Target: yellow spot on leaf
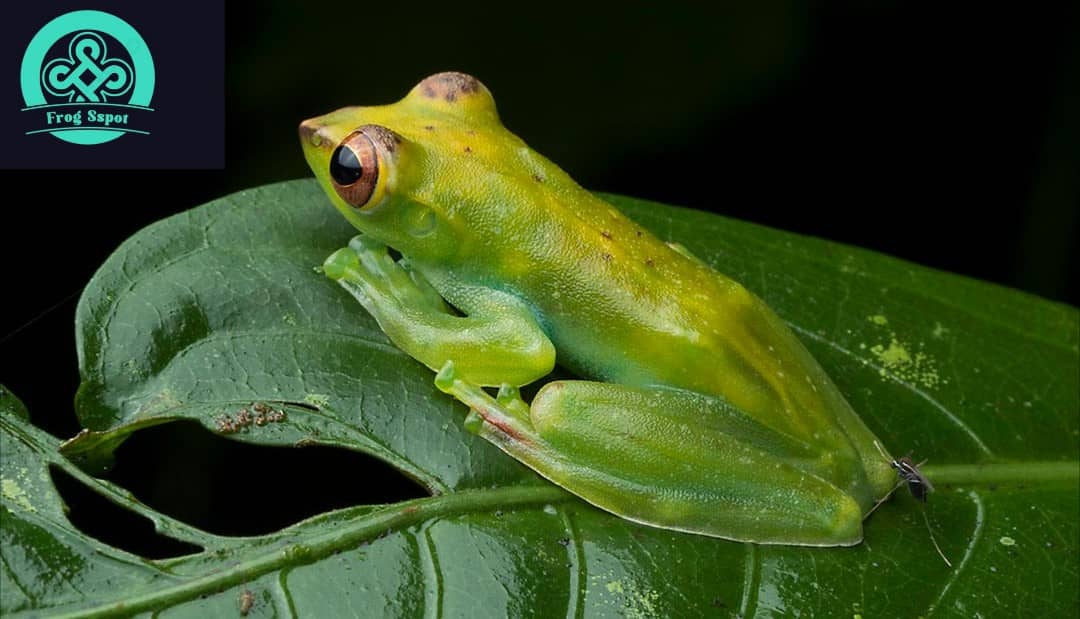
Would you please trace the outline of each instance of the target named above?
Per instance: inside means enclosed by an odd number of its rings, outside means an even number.
[[[1008,536],[1004,536],[999,539],[999,543],[1005,546],[1016,546],[1016,540]]]
[[[29,512],[36,512],[36,509],[29,499],[26,493],[23,489],[14,479],[4,478],[0,480],[0,494],[5,499]]]
[[[887,325],[889,320],[883,315],[873,315],[868,317],[868,320],[874,324],[881,326]]]
[[[625,583],[621,580],[611,580],[604,585],[609,593],[622,595],[623,616],[638,619],[645,619],[660,616],[657,607],[660,595],[657,591],[649,589],[642,589],[632,581]]]
[[[659,593],[654,590],[641,591],[639,590],[633,593],[631,597],[631,606],[627,610],[627,617],[644,619],[661,616],[656,607],[656,603],[659,599]]]
[[[891,368],[911,363],[912,358],[910,354],[903,345],[899,343],[896,339],[892,339],[887,348],[879,344],[872,347],[871,350],[886,367]]]
[[[921,351],[912,351],[910,345],[899,340],[893,333],[888,344],[878,344],[871,347],[870,352],[875,356],[881,367],[879,373],[883,376],[891,376],[899,380],[920,385],[927,388],[935,388],[944,382],[940,377],[933,358]]]

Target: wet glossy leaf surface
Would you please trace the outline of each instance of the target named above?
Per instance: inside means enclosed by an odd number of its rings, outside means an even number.
[[[763,297],[793,327],[874,431],[894,453],[914,452],[938,487],[925,511],[953,569],[936,557],[918,504],[902,493],[871,516],[863,545],[844,549],[757,547],[640,527],[585,506],[462,429],[463,408],[434,390],[431,373],[393,347],[355,302],[312,268],[353,234],[311,181],[294,181],[235,194],[151,226],[125,243],[96,274],[79,304],[77,334],[83,380],[76,411],[89,432],[65,444],[31,426],[13,394],[0,395],[2,455],[0,609],[5,613],[119,614],[158,610],[166,616],[236,615],[250,601],[250,616],[288,615],[505,616],[1040,616],[1077,614],[1078,466],[1078,321],[1076,309],[855,249],[700,213],[623,198],[611,200],[662,237],[677,240]],[[117,445],[140,427],[190,419],[228,438],[261,445],[335,445],[376,455],[422,483],[435,496],[390,506],[360,506],[318,516],[273,534],[251,538],[222,537],[201,531],[141,505],[124,490],[87,474],[107,465]],[[205,549],[191,556],[151,561],[105,545],[72,527],[49,476],[50,467],[62,469],[109,499],[154,521],[159,532]]]

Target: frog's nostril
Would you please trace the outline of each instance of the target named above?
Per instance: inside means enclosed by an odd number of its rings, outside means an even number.
[[[319,130],[321,127],[310,120],[304,120],[299,126],[299,135],[302,142],[317,147],[322,145],[325,140]]]

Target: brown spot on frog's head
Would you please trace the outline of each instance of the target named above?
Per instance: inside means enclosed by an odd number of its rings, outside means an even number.
[[[425,103],[448,111],[469,112],[488,112],[495,115],[495,104],[490,92],[479,80],[467,74],[458,72],[444,72],[427,77],[415,86],[409,96]]]
[[[456,72],[444,72],[430,76],[419,83],[417,87],[422,95],[428,98],[440,98],[447,102],[454,102],[460,97],[479,92],[483,86],[477,79],[467,74]]]

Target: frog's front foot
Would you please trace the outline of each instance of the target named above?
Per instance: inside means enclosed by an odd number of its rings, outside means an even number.
[[[516,426],[522,424],[518,429],[522,431],[529,427],[530,406],[521,398],[519,389],[508,383],[503,383],[494,399],[480,387],[460,378],[453,361],[447,361],[436,375],[435,384],[439,390],[452,396],[471,407],[464,426],[470,431],[479,434],[484,421],[500,426]]]
[[[477,385],[526,384],[552,371],[555,357],[554,348],[527,307],[518,298],[497,290],[477,289],[457,307],[466,315],[455,313],[423,274],[404,259],[398,261],[391,256],[386,245],[364,235],[358,235],[351,240],[348,246],[335,252],[324,261],[323,272],[355,297],[376,320],[381,328],[396,345],[433,370],[440,370],[450,359],[456,363],[458,373]]]
[[[371,312],[375,314],[371,306],[379,303],[381,299],[391,299],[418,309],[443,313],[450,313],[443,300],[422,275],[392,257],[389,252],[387,246],[365,235],[358,235],[349,241],[348,246],[338,250],[327,258],[323,266],[324,273],[348,290]]]

